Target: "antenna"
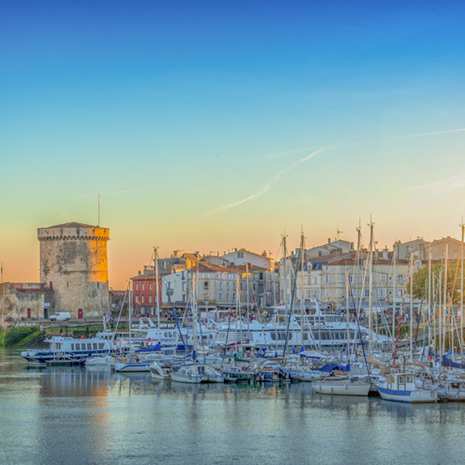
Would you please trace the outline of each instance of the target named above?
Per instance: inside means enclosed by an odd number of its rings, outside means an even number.
[[[98,227],[100,227],[100,194],[98,194]]]
[[[339,230],[339,225],[337,222],[337,233],[336,240],[339,240],[339,235],[343,233],[343,231]]]

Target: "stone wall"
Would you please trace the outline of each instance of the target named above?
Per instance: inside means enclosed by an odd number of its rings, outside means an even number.
[[[55,295],[55,311],[65,311],[71,313],[71,318],[78,318],[80,308],[82,312],[82,318],[99,316],[110,311],[108,279],[107,241],[109,240],[109,229],[77,224],[77,226],[69,227],[62,225],[50,228],[42,228],[38,230],[38,238],[40,242],[40,281],[49,284]]]

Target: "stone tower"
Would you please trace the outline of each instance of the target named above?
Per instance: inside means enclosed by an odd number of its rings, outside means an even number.
[[[38,238],[40,242],[40,282],[49,284],[54,293],[55,308],[49,311],[65,311],[71,313],[71,318],[95,318],[110,311],[109,298],[108,274],[107,242],[109,238],[109,229],[73,222],[45,228],[38,228]]]

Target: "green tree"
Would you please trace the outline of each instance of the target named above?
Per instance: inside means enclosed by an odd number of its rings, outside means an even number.
[[[413,275],[413,298],[426,300],[428,299],[429,267],[426,265],[416,271]],[[451,298],[454,300],[458,298],[460,294],[460,280],[461,274],[460,265],[458,268],[456,263],[452,262],[448,264],[447,277],[447,284],[448,302]],[[431,270],[432,279],[431,284],[431,299],[436,298],[436,303],[438,303],[439,297],[439,277],[441,277],[441,296],[444,292],[445,274],[445,265],[437,263],[432,265]],[[407,287],[407,292],[410,293],[410,281]]]

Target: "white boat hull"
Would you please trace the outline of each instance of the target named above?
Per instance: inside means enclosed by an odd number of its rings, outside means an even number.
[[[354,396],[368,396],[370,388],[370,383],[362,383],[346,381],[330,382],[326,382],[314,381],[312,386],[316,393],[323,394],[337,395]]]
[[[430,403],[438,401],[436,391],[432,390],[427,390],[421,389],[409,391],[399,391],[386,388],[379,384],[377,385],[378,391],[382,399],[391,401],[411,403]]]

